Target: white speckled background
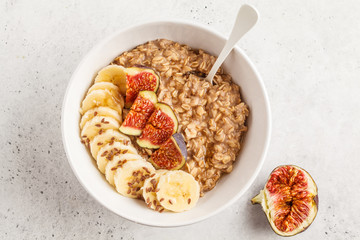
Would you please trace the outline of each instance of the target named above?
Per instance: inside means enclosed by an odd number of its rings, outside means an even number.
[[[266,162],[252,187],[233,205],[217,215],[200,223],[184,227],[163,229],[139,225],[117,216],[101,206],[86,193],[73,174],[67,161],[61,141],[60,118],[62,100],[70,76],[83,56],[100,40],[114,31],[136,23],[157,18],[182,18],[206,24],[228,36],[238,9],[246,1],[222,0],[154,1],[141,0],[133,1],[51,1],[1,0],[0,5],[0,103],[0,137],[0,239],[146,239],[263,239],[277,239],[259,206],[252,206],[249,201],[263,186],[271,170],[278,165],[289,163],[301,166],[311,173],[319,187],[320,209],[317,217],[309,230],[291,239],[360,239],[359,201],[360,167],[360,16],[360,2],[356,0],[339,1],[331,0],[310,0],[296,1],[290,0],[250,1],[261,13],[260,23],[239,44],[255,63],[265,82],[271,102],[273,121],[273,134]]]

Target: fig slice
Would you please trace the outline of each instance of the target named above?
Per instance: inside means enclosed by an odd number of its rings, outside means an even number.
[[[262,208],[265,213],[274,232],[281,236],[292,236],[301,232],[308,228],[315,218],[318,210],[318,193],[316,184],[308,172],[301,168],[293,165],[285,165],[277,167],[273,170],[263,190],[250,201],[254,204],[261,204]]]
[[[155,109],[155,105],[157,102],[157,98],[156,94],[152,91],[140,91],[138,95],[124,121],[119,129],[123,133],[129,135],[137,136],[141,135],[142,131],[145,127],[146,123]]]
[[[171,107],[164,103],[155,103],[155,109],[145,126],[139,138],[138,136],[137,142],[140,147],[147,148],[155,149],[159,148],[161,144],[165,143],[178,129],[178,121]]]
[[[130,68],[126,68],[126,94],[125,107],[130,108],[137,96],[140,91],[145,90],[156,92],[158,89],[160,81],[160,75],[156,73],[153,69],[145,66],[140,65],[136,65]]]
[[[183,167],[185,163],[187,156],[187,152],[185,143],[182,135],[177,133],[168,139],[165,143],[161,145],[159,149],[154,152],[151,156],[150,161],[156,169],[177,170]]]

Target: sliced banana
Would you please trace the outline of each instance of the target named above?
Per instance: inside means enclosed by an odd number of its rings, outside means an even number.
[[[115,185],[118,192],[124,196],[132,198],[141,198],[142,194],[142,188],[145,180],[155,173],[155,170],[151,163],[145,161],[130,161],[125,163],[119,167],[117,169],[115,173],[114,180]]]
[[[81,132],[81,137],[84,141],[84,139],[89,139],[91,143],[91,141],[96,135],[100,134],[100,135],[105,131],[109,129],[115,129],[117,130],[119,128],[120,124],[116,119],[109,117],[100,116],[96,116],[85,124],[84,127]]]
[[[143,197],[148,207],[157,211],[161,212],[165,210],[163,206],[162,206],[157,198],[157,194],[156,194],[158,190],[157,185],[161,175],[167,172],[167,170],[156,170],[155,174],[152,174],[149,178],[144,181],[143,190]]]
[[[126,145],[122,142],[118,142],[116,140],[113,144],[109,143],[102,147],[101,148],[96,157],[97,165],[101,173],[105,174],[105,169],[108,162],[112,160],[113,157],[118,155],[127,153],[138,154],[137,150],[131,145]]]
[[[94,108],[87,111],[85,113],[81,118],[80,125],[80,129],[82,129],[86,123],[87,122],[92,119],[96,116],[100,116],[111,117],[115,119],[121,124],[122,122],[122,117],[120,113],[108,107],[96,107],[98,108]]]
[[[124,98],[126,91],[126,71],[124,67],[117,65],[109,65],[100,70],[96,76],[94,85],[91,86],[85,98],[82,103],[80,111],[82,115],[80,122],[81,136],[86,145],[90,147],[91,154],[96,159],[99,170],[104,174],[108,182],[115,187],[118,192],[124,196],[132,198],[144,198],[148,207],[160,212],[167,210],[177,212],[187,211],[195,206],[200,196],[200,187],[198,183],[191,174],[185,172],[180,170],[175,171],[159,170],[155,170],[151,163],[147,162],[132,145],[129,137],[119,132],[119,128],[122,122],[123,116]]]
[[[200,187],[198,183],[191,174],[185,172],[181,170],[177,170],[175,171],[169,171],[166,173],[161,175],[159,181],[157,185],[158,191],[156,195],[160,203],[165,209],[176,212],[181,212],[189,210],[195,206],[199,198],[200,194]]]
[[[119,88],[114,84],[110,82],[96,82],[89,88],[88,93],[89,93],[95,90],[100,90],[98,89],[104,90],[106,89],[110,91],[115,93],[119,93]]]
[[[115,98],[121,102],[122,95],[121,97],[120,92],[119,87],[118,87],[114,84],[110,82],[97,82],[92,85],[88,91],[88,94],[93,91],[98,90],[106,90],[110,91]]]
[[[123,154],[116,156],[114,156],[112,160],[107,163],[105,170],[105,175],[106,179],[111,185],[115,186],[114,182],[114,178],[117,168],[128,162],[135,161],[140,161],[145,162],[145,160],[139,155],[138,154],[126,153],[127,154]]]
[[[95,79],[95,83],[102,82],[110,82],[114,84],[119,87],[120,91],[120,92],[124,97],[126,93],[126,75],[125,68],[121,66],[117,65],[109,65],[100,70],[97,75]]]
[[[117,130],[110,129],[99,135],[95,136],[91,142],[90,140],[90,150],[93,157],[96,158],[99,151],[101,147],[109,143],[113,144],[116,140],[118,142],[122,142],[126,145],[131,143],[130,139],[126,135],[122,134]]]
[[[84,113],[90,109],[101,106],[109,107],[121,113],[124,106],[124,101],[122,95],[117,95],[121,97],[119,99],[113,96],[113,94],[108,90],[99,89],[93,91],[86,95],[85,99],[83,100],[81,110],[80,108],[80,112],[83,116]]]

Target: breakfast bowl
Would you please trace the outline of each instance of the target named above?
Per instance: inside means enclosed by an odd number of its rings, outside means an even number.
[[[241,97],[249,108],[249,114],[246,123],[248,129],[238,155],[230,173],[224,174],[213,189],[204,194],[193,209],[179,213],[169,212],[160,213],[147,208],[143,201],[127,198],[117,193],[113,187],[106,181],[104,175],[100,173],[90,153],[81,142],[79,131],[80,114],[79,109],[86,93],[92,83],[98,71],[109,64],[119,55],[149,41],[157,39],[167,39],[189,46],[194,49],[202,49],[212,55],[217,56],[221,50],[226,40],[225,37],[208,27],[185,21],[158,21],[134,26],[117,32],[96,45],[83,59],[73,74],[67,88],[63,103],[61,120],[62,128],[62,138],[67,157],[71,167],[78,180],[91,196],[106,208],[124,218],[142,224],[161,227],[171,227],[191,224],[205,219],[218,213],[233,203],[245,193],[257,176],[263,164],[269,143],[271,128],[271,122],[269,102],[262,80],[251,61],[239,47],[235,47],[222,66],[225,72],[232,76],[232,81],[240,86]]]

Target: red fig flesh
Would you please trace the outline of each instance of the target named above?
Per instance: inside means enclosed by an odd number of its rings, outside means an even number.
[[[291,165],[284,165],[276,168],[272,171],[264,189],[259,192],[261,193],[251,200],[253,204],[261,204],[263,209],[273,230],[278,234],[282,236],[292,236],[305,230],[312,223],[316,216],[318,208],[318,193],[316,184],[310,175],[303,169],[299,167]]]
[[[134,67],[128,68],[126,70],[127,77],[126,82],[126,92],[125,107],[129,109],[136,98],[139,92],[144,90],[156,92],[159,86],[160,81],[160,77],[159,76],[153,69],[143,66],[138,66]]]
[[[161,145],[159,149],[154,152],[151,156],[150,161],[154,166],[156,169],[177,170],[181,168],[185,163],[186,159],[184,155],[182,154],[182,150],[175,139],[176,138],[170,137],[165,143]],[[186,147],[185,150],[186,152]]]
[[[119,130],[123,133],[128,135],[139,136],[144,128],[148,120],[153,112],[155,108],[155,104],[157,103],[157,97],[155,93],[151,91],[140,91],[136,99],[131,107],[130,111],[127,115]]]
[[[169,105],[162,103],[157,103],[155,106],[155,110],[152,114],[145,126],[141,135],[137,140],[138,145],[145,148],[151,148],[155,149],[159,148],[161,144],[165,143],[178,129],[178,122],[176,117],[173,111]]]

